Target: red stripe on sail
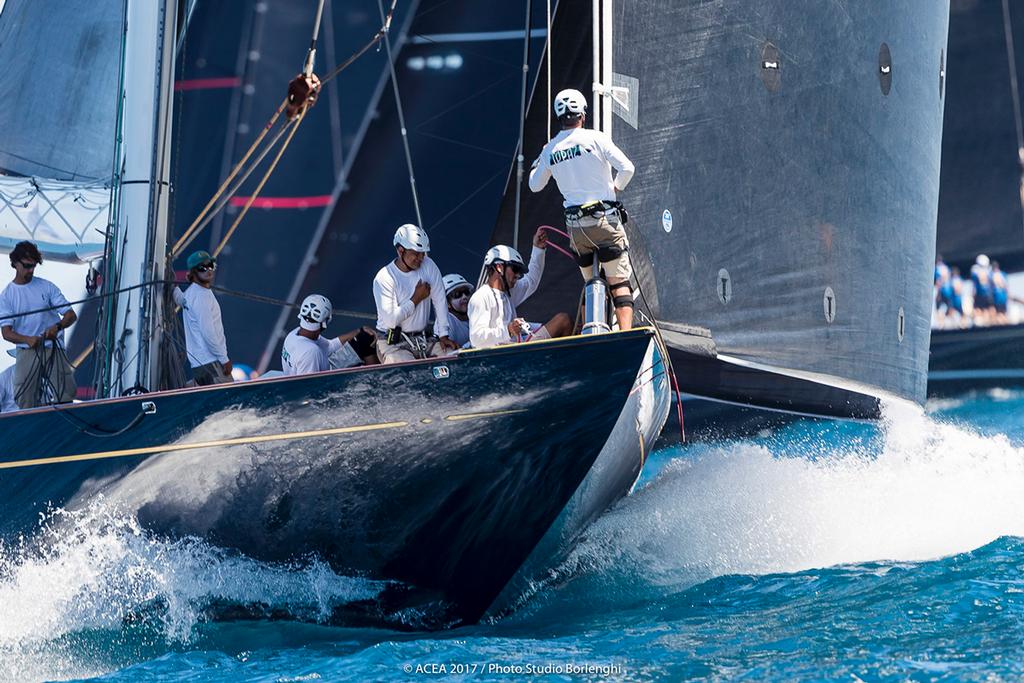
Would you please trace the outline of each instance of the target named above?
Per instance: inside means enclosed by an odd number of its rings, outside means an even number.
[[[331,195],[319,195],[315,196],[287,197],[257,197],[252,206],[253,208],[274,209],[300,209],[329,206],[331,199]],[[242,207],[249,201],[250,197],[235,196],[230,199],[231,206]]]
[[[222,77],[218,78],[192,79],[177,81],[174,85],[174,91],[180,91],[225,88],[232,88],[240,85],[242,80],[238,77]]]

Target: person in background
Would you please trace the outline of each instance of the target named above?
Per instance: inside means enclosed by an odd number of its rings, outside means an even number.
[[[461,348],[468,346],[470,338],[469,328],[468,307],[469,300],[475,289],[464,277],[458,274],[445,275],[443,279],[448,307],[447,312],[450,338]]]
[[[952,306],[955,313],[955,319],[958,326],[964,328],[968,326],[968,317],[965,313],[963,296],[964,292],[964,282],[962,278],[958,267],[952,266],[951,270]]]
[[[971,279],[974,291],[973,304],[973,316],[975,324],[984,325],[992,324],[995,315],[993,295],[992,278],[989,259],[987,255],[981,254],[977,256],[975,264],[971,268]]]
[[[196,251],[187,258],[189,287],[182,293],[177,287],[173,291],[174,300],[182,309],[187,354],[195,383],[201,386],[233,382],[232,363],[228,356],[220,306],[212,290],[216,269],[216,261],[207,251]]]
[[[1002,271],[998,262],[992,261],[991,265],[992,269],[993,302],[994,306],[994,324],[1004,325],[1009,323],[1007,312],[1009,295],[1007,278],[1006,273]]]
[[[440,271],[432,259],[427,255],[430,250],[429,239],[425,231],[413,224],[404,224],[398,228],[393,239],[396,257],[378,271],[373,282],[373,291],[377,312],[377,350],[381,363],[386,364],[444,355],[459,348],[449,337],[443,281]],[[433,335],[427,330],[432,308],[436,316]]]
[[[13,384],[17,405],[21,408],[31,408],[48,402],[65,403],[73,401],[77,389],[73,368],[65,353],[63,331],[77,320],[77,316],[58,287],[50,281],[34,276],[36,267],[42,264],[43,259],[35,243],[24,241],[17,244],[9,255],[11,266],[16,272],[14,280],[0,293],[0,330],[4,339],[17,345]]]
[[[547,239],[547,233],[540,228],[534,235],[532,252],[529,268],[516,249],[503,245],[492,247],[484,258],[485,282],[470,298],[468,310],[471,345],[475,348],[483,348],[529,340],[539,340],[570,335],[572,328],[572,322],[566,313],[558,313],[544,325],[530,324],[518,316],[516,308],[538,289],[543,272]]]
[[[17,411],[19,409],[15,399],[13,380],[15,366],[12,365],[0,372],[0,413],[5,413]]]

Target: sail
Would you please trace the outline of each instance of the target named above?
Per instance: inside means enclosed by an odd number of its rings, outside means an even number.
[[[638,171],[621,198],[629,209],[630,252],[645,301],[664,325],[697,325],[710,329],[719,355],[762,366],[921,401],[925,393],[943,106],[940,73],[946,47],[948,3],[922,3],[899,13],[881,5],[805,5],[770,1],[753,14],[743,1],[614,0],[611,22],[604,22],[600,38],[613,49],[601,85],[622,87],[611,119],[611,136],[635,163]],[[545,282],[549,303],[573,311],[581,280],[567,267],[570,284]],[[554,221],[551,205],[551,191],[526,199],[526,212]],[[585,22],[567,22],[567,28],[555,28],[555,44],[565,38],[559,31],[590,31]],[[585,73],[553,88],[574,87]],[[497,234],[510,234],[507,224],[498,226]]]
[[[1021,193],[1022,162],[1017,149],[1024,144],[1020,110],[1024,70],[1024,7],[1012,2],[1007,4],[1008,26],[1001,2],[959,2],[951,5],[947,90],[938,221],[938,252],[949,262],[968,267],[981,252],[998,261],[1005,270],[1024,271],[1024,198]]]
[[[180,42],[175,90],[174,231],[178,235],[187,228],[251,144],[283,98],[289,82],[302,67],[314,23],[317,2],[248,0],[237,3],[199,3],[192,13],[188,31]],[[370,50],[326,86],[316,106],[311,108],[279,164],[222,254],[218,267],[218,286],[282,300],[287,299],[328,208],[337,185],[375,112],[370,109],[386,68],[384,51]],[[381,26],[377,0],[325,3],[314,71],[324,76],[366,43]],[[255,366],[277,324],[278,309],[252,300],[222,297],[222,308],[230,355],[235,361]],[[176,265],[182,270],[188,253],[197,249],[213,251],[260,180],[270,160],[259,167],[208,229],[180,255]],[[397,35],[410,10],[410,3],[399,2],[391,30]]]
[[[46,258],[79,263],[102,255],[109,206],[117,114],[117,97],[123,16],[122,0],[68,0],[57,3],[9,0],[0,6],[0,94],[5,105],[0,109],[0,249],[5,251],[21,240],[35,240]]]

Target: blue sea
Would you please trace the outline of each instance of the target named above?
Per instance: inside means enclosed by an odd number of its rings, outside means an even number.
[[[594,523],[571,556],[523,596],[518,611],[495,622],[438,634],[318,626],[333,605],[374,595],[373,582],[338,576],[316,562],[299,568],[264,565],[195,542],[152,539],[131,520],[83,512],[41,530],[49,536],[43,553],[0,548],[0,680],[203,681],[347,681],[684,680],[1024,680],[1024,393],[996,391],[930,403],[925,411],[890,407],[882,425],[801,422],[745,440],[667,448],[654,454],[636,491]],[[307,620],[210,623],[204,616],[211,605],[261,603]]]

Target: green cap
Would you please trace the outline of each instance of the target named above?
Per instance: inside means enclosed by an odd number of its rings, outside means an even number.
[[[191,270],[205,263],[215,263],[216,261],[207,251],[197,251],[190,255],[187,260],[187,266],[189,270]]]

